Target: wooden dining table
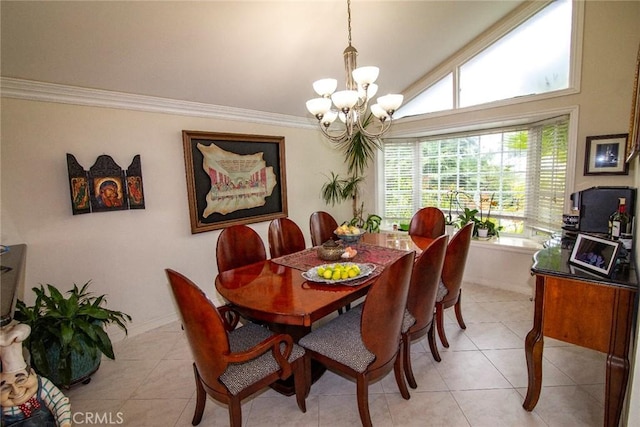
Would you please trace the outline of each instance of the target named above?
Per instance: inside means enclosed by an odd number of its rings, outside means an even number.
[[[338,283],[324,283],[311,281],[304,278],[302,273],[323,264],[332,263],[319,258],[315,247],[278,258],[270,259],[220,273],[215,280],[215,287],[221,296],[246,318],[265,324],[274,332],[290,334],[296,342],[310,332],[314,323],[366,295],[370,286],[386,267],[409,251],[421,252],[433,239],[411,237],[401,232],[387,232],[383,233],[366,233],[357,244],[350,245],[359,252],[353,259],[333,262],[349,262],[371,264],[375,267],[372,273],[365,277]],[[292,390],[278,390],[287,394]]]
[[[363,278],[340,283],[322,283],[306,280],[302,273],[320,265],[333,262],[321,260],[317,254],[317,248],[309,248],[296,253],[255,263],[220,273],[215,280],[215,287],[222,297],[236,308],[245,317],[268,324],[274,331],[289,333],[296,341],[309,332],[313,323],[365,295],[369,287],[385,267],[409,251],[421,252],[432,239],[412,238],[405,233],[395,232],[386,233],[366,233],[358,244],[352,245],[358,252],[354,259],[335,261],[373,264],[376,269],[368,276]]]

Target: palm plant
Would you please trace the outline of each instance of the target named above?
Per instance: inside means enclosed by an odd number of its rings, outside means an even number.
[[[349,223],[371,231],[378,231],[381,219],[378,215],[372,214],[365,219],[363,212],[365,203],[359,203],[360,191],[360,185],[364,180],[364,172],[367,168],[370,160],[374,159],[375,151],[382,148],[379,138],[371,137],[358,130],[351,138],[339,143],[338,148],[344,153],[346,162],[348,166],[348,176],[343,178],[331,171],[331,176],[321,189],[322,199],[328,204],[334,205],[350,199],[352,203],[353,217]],[[373,117],[370,113],[363,122],[364,127],[368,126]]]

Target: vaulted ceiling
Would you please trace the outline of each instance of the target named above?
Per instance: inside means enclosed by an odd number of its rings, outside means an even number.
[[[1,5],[1,76],[188,101],[310,118],[304,101],[315,96],[311,82],[324,77],[335,77],[344,88],[343,50],[347,45],[347,0],[269,1],[4,1]],[[520,5],[523,0],[475,1],[376,1],[352,0],[352,44],[359,51],[358,64],[380,66],[380,94],[402,91]]]

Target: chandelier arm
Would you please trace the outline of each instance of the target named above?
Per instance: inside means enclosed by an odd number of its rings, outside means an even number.
[[[343,142],[348,139],[348,134],[347,130],[343,131],[338,134],[331,134],[325,127],[321,125],[320,129],[324,136],[332,142],[336,143],[340,143]]]
[[[366,130],[363,126],[359,126],[360,130],[365,136],[373,138],[378,138],[382,136],[383,134],[387,132],[391,125],[391,120],[389,117],[389,119],[381,122],[382,126],[378,132],[370,132]]]

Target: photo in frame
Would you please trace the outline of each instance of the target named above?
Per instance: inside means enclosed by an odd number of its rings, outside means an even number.
[[[621,242],[606,239],[591,235],[579,233],[568,262],[585,270],[609,277],[613,274],[616,265],[616,261],[621,248]]]
[[[584,175],[628,175],[628,166],[626,152],[628,134],[616,134],[614,135],[590,136],[586,138],[585,164],[584,169]]]
[[[231,225],[261,222],[288,216],[284,137],[274,136],[235,134],[182,130],[189,209],[192,234],[224,228]]]

